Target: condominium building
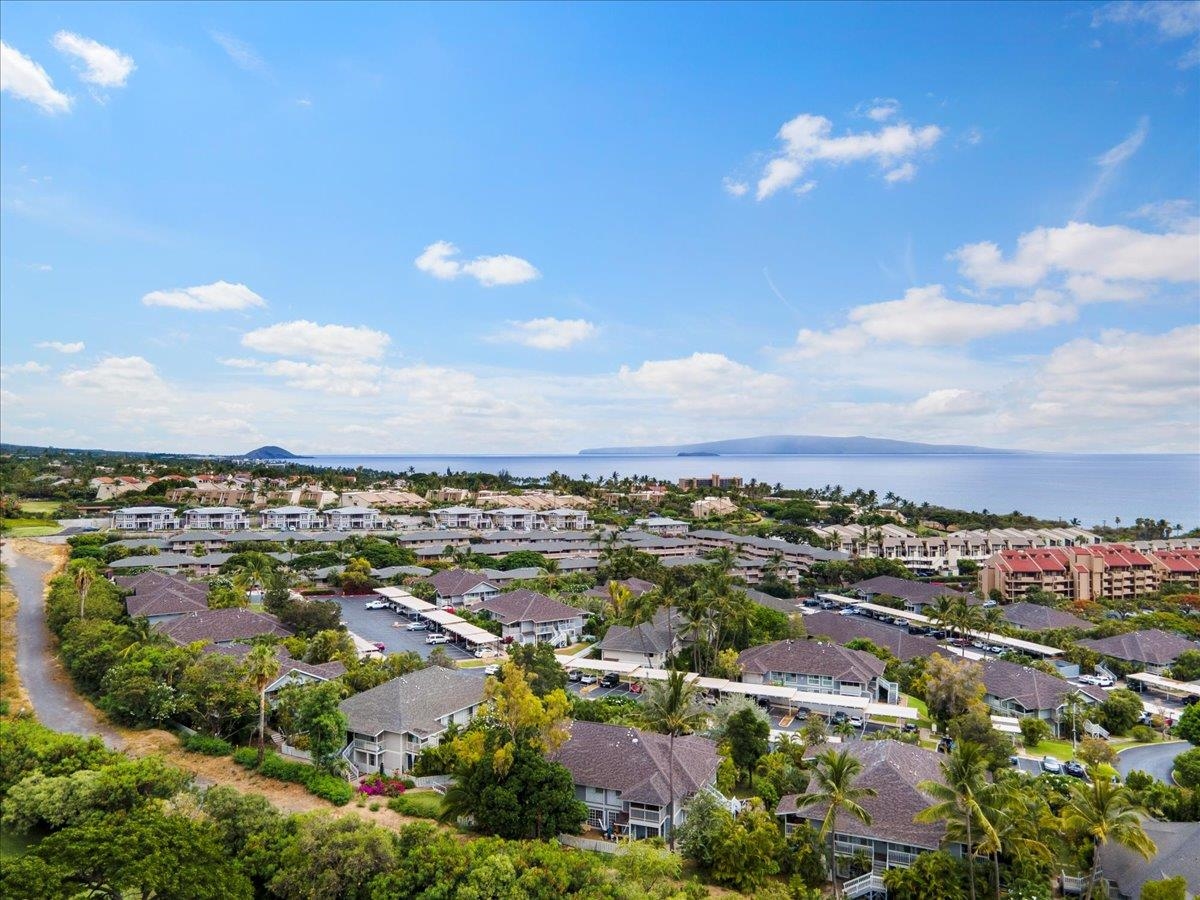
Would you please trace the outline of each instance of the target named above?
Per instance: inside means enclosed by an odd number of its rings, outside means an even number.
[[[302,506],[285,506],[266,510],[260,514],[261,526],[266,529],[293,530],[309,530],[319,528],[322,523],[322,518],[318,511]]]
[[[741,489],[743,485],[743,478],[739,476],[722,476],[714,472],[708,478],[696,477],[686,477],[678,479],[679,489],[683,491],[694,491],[706,488],[731,489]]]
[[[241,530],[249,528],[249,517],[245,511],[237,507],[219,507],[203,507],[186,510],[183,515],[183,524],[185,528],[201,530]]]
[[[980,571],[980,588],[986,595],[997,590],[1004,601],[1020,600],[1032,590],[1051,592],[1069,600],[1132,599],[1157,591],[1163,580],[1175,580],[1167,576],[1194,561],[1200,564],[1200,551],[1192,557],[1180,551],[1152,551],[1144,553],[1123,544],[1096,544],[1076,547],[1001,550],[986,560]]]
[[[164,531],[178,529],[179,519],[174,508],[158,506],[143,506],[119,509],[113,512],[113,528],[119,530],[142,531]]]
[[[368,507],[356,507],[350,506],[331,510],[323,513],[326,527],[338,531],[345,531],[372,530],[380,527],[380,518],[377,511]]]

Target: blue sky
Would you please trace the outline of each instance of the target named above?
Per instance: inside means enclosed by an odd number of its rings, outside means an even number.
[[[795,5],[198,5],[5,3],[0,145],[3,434],[5,441],[160,450],[239,451],[266,441],[309,452],[574,450],[587,445],[701,440],[769,433],[859,434],[1055,451],[1200,451],[1200,245],[1196,223],[1200,163],[1200,4]]]

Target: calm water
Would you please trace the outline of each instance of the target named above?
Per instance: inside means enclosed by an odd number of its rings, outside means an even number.
[[[883,456],[726,456],[714,457],[534,455],[506,456],[318,456],[304,462],[321,466],[369,468],[403,473],[411,467],[418,471],[507,471],[515,476],[541,476],[555,470],[570,476],[645,475],[664,480],[721,473],[799,489],[840,483],[845,489],[861,488],[956,508],[1005,512],[1016,510],[1045,518],[1079,519],[1086,525],[1132,521],[1139,517],[1162,518],[1190,529],[1200,525],[1200,455],[1045,455]]]

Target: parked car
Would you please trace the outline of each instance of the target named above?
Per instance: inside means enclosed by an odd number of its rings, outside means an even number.
[[[601,686],[607,688],[612,688],[618,686],[620,683],[620,677],[618,673],[612,672],[604,674],[600,681]]]
[[[483,646],[475,650],[474,656],[481,659],[494,657],[497,655],[495,650],[489,647]]]
[[[836,726],[844,723],[848,721],[850,717],[843,711],[839,710],[834,712],[830,719],[831,724]]]
[[[383,600],[372,600],[364,603],[364,609],[369,610],[389,609],[389,604]]]
[[[1114,684],[1114,680],[1108,676],[1098,674],[1094,676],[1093,684],[1102,687],[1112,687]]]
[[[936,749],[938,753],[948,753],[952,752],[955,743],[953,739],[948,737],[942,737],[938,743]]]
[[[766,710],[770,710],[772,706],[772,700],[768,697],[760,696],[755,699],[756,704],[761,708]]]
[[[1084,674],[1079,676],[1076,680],[1081,684],[1093,685],[1097,684],[1096,677],[1097,676]]]
[[[919,733],[919,728],[917,724],[913,722],[905,722],[902,727],[902,731],[905,733]]]
[[[579,670],[573,669],[568,671],[568,681],[572,683],[577,683],[581,681],[582,674]]]
[[[429,645],[440,644],[448,644],[451,640],[449,636],[441,633],[433,633],[426,636],[425,643]]]
[[[583,685],[593,685],[597,683],[597,676],[593,674],[588,673],[586,674],[582,674],[580,678],[580,683]]]
[[[500,672],[500,666],[494,663],[489,665],[484,668],[484,674],[489,676],[496,675]]]
[[[1042,758],[1040,765],[1041,769],[1044,773],[1053,774],[1062,774],[1063,770],[1062,764],[1055,758],[1047,755]]]
[[[1085,767],[1077,761],[1072,760],[1062,764],[1062,771],[1067,775],[1075,778],[1087,780],[1087,773]]]
[[[858,615],[860,611],[857,607],[851,606],[840,610],[839,615],[844,616],[849,616]]]
[[[863,718],[857,715],[851,715],[848,720],[850,725],[856,728],[862,728],[864,724]]]
[[[1005,652],[1005,648],[1001,646],[992,644],[986,647],[987,651],[993,654],[1000,654]]]
[[[417,622],[412,622],[405,626],[405,630],[415,632],[427,631],[428,627],[427,623],[423,621],[419,621]]]
[[[982,608],[993,608],[998,606],[998,602],[991,599],[983,601]]]

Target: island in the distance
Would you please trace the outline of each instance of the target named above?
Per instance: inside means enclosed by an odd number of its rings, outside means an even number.
[[[240,459],[255,460],[303,459],[308,458],[293,453],[283,448],[272,445],[267,445],[255,449],[239,457]]]
[[[854,455],[1013,454],[1021,452],[964,445],[932,444],[861,436],[841,437],[806,435],[783,435],[745,438],[691,444],[627,447],[590,448],[579,451],[580,455],[657,455],[696,456],[745,455]]]

